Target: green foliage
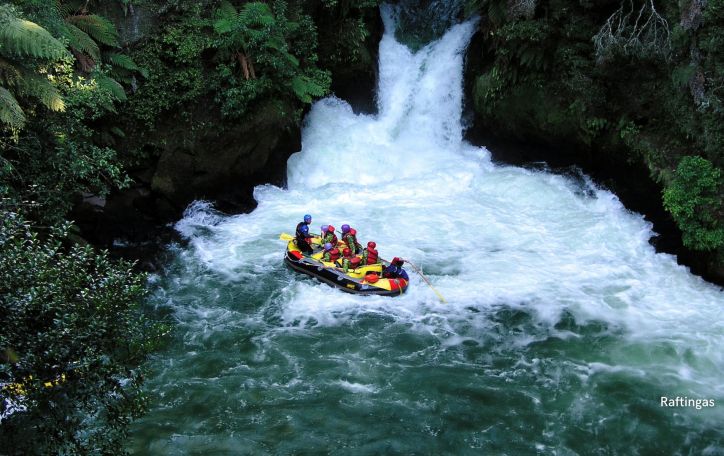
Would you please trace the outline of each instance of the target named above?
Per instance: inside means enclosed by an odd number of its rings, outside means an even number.
[[[360,1],[344,0],[324,0],[322,10],[316,12],[318,41],[319,66],[332,71],[337,74],[350,73],[357,73],[361,71],[368,71],[373,67],[372,56],[367,48],[377,48],[378,42],[371,42],[372,35],[370,29],[370,24],[376,20],[378,15],[379,0],[364,0]]]
[[[101,16],[92,15],[71,15],[66,18],[66,22],[73,25],[87,34],[99,43],[112,47],[118,47],[119,43],[118,34],[114,25],[107,19]]]
[[[0,50],[5,56],[30,57],[45,60],[58,60],[68,55],[68,52],[63,44],[51,35],[47,30],[35,23],[18,17],[17,12],[13,7],[4,3],[0,8]]]
[[[478,111],[490,115],[494,112],[497,102],[501,96],[506,83],[502,75],[502,71],[496,66],[495,66],[487,72],[479,76],[476,80],[473,93],[475,106]]]
[[[151,35],[133,54],[133,60],[141,67],[149,69],[147,77],[139,86],[135,96],[130,99],[126,111],[126,116],[134,122],[143,125],[145,129],[152,130],[158,119],[163,113],[173,111],[180,112],[183,117],[190,116],[191,105],[217,90],[219,85],[219,76],[210,70],[211,64],[202,58],[213,45],[209,20],[203,17],[201,8],[190,8],[169,22],[159,33]]]
[[[722,248],[724,244],[724,226],[721,221],[724,214],[724,180],[720,169],[715,168],[710,161],[698,156],[686,156],[680,161],[673,179],[664,191],[664,206],[670,211],[683,233],[683,240],[686,246],[696,250],[710,251]]]
[[[309,41],[308,37],[316,35],[313,24],[306,15],[297,14],[296,21],[286,17],[288,7],[284,1],[276,1],[273,9],[267,3],[255,2],[245,3],[239,11],[226,1],[215,12],[214,30],[218,37],[215,43],[219,50],[220,68],[228,89],[221,92],[224,114],[232,117],[236,111],[245,111],[249,103],[258,98],[270,95],[269,91],[277,92],[278,96],[294,95],[302,103],[311,103],[313,98],[325,95],[329,91],[330,79],[329,73],[316,67],[315,41]],[[297,44],[295,56],[290,45],[293,40]],[[299,44],[308,44],[307,49]],[[254,82],[258,78],[262,81]]]
[[[0,446],[5,454],[122,454],[129,421],[143,412],[146,403],[141,388],[143,377],[138,366],[160,341],[164,328],[151,322],[140,313],[137,305],[144,295],[144,277],[133,272],[131,263],[113,263],[105,253],[97,253],[87,246],[67,246],[68,224],[60,225],[40,235],[19,214],[2,207],[0,213],[0,307],[3,329],[0,335],[0,412],[5,415],[0,425]],[[4,409],[14,403],[15,411]]]
[[[468,2],[470,7],[487,18],[481,24],[481,53],[468,61],[477,62],[472,87],[474,105],[482,124],[505,135],[548,144],[573,144],[592,156],[597,163],[624,161],[645,164],[654,180],[667,188],[667,194],[681,195],[682,177],[677,177],[679,184],[671,188],[672,172],[683,156],[698,155],[706,158],[719,173],[724,165],[724,104],[724,2],[708,2],[699,11],[688,1],[618,0],[614,2],[566,2],[562,0],[540,0],[532,2],[535,14],[522,16],[511,10],[517,1],[481,0]],[[679,209],[675,218],[686,237],[686,245],[724,252],[713,234],[705,234],[695,226],[722,226],[724,215],[714,204],[706,204],[697,213],[708,209],[707,222],[688,220]]]
[[[64,113],[46,114],[41,120],[33,119],[15,136],[0,136],[0,157],[6,166],[0,169],[0,182],[6,189],[6,197],[18,204],[31,204],[28,214],[36,220],[51,224],[60,221],[72,206],[75,196],[84,191],[105,196],[111,188],[128,184],[127,178],[122,171],[116,151],[104,144],[97,122],[114,109],[115,98],[110,91],[100,89],[97,81],[103,79],[101,74],[95,79],[86,79],[73,74],[72,65],[69,61],[62,67],[57,67],[56,82],[63,93],[66,108]]]
[[[22,109],[13,95],[6,89],[0,86],[0,121],[12,127],[19,128],[25,124],[26,119]]]
[[[16,9],[9,5],[0,5],[0,90],[0,121],[11,128],[20,129],[25,125],[26,116],[20,101],[25,97],[38,99],[51,111],[63,111],[64,103],[57,90],[48,78],[46,64],[69,57],[69,53],[61,42],[52,37],[49,32],[37,24],[20,18]]]

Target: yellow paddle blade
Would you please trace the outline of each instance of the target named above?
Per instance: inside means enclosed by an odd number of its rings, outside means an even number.
[[[294,239],[294,236],[291,235],[286,233],[281,233],[279,239],[281,240],[290,241]]]

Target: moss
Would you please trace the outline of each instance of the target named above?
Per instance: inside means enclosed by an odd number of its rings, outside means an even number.
[[[515,2],[489,0],[478,4],[477,11],[484,16],[474,54],[469,55],[468,70],[478,125],[495,130],[500,135],[551,145],[563,143],[595,156],[600,161],[621,161],[644,164],[656,182],[668,191],[670,203],[666,205],[684,234],[684,242],[692,249],[722,253],[722,246],[707,236],[689,236],[692,224],[677,211],[673,195],[691,195],[699,191],[694,179],[682,179],[675,170],[682,159],[695,156],[705,157],[715,171],[721,172],[724,161],[724,108],[722,101],[724,82],[724,1],[711,1],[699,12],[690,1],[656,1],[656,8],[669,25],[667,52],[634,51],[607,53],[604,59],[597,59],[593,38],[620,5],[619,1],[585,2],[570,3],[559,0],[539,0],[533,15],[516,15],[510,8]],[[713,225],[722,226],[721,193],[711,195],[699,211],[707,211]]]

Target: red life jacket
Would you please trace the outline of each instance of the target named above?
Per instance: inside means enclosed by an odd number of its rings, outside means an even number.
[[[336,262],[340,257],[340,252],[338,248],[334,248],[330,250],[330,261],[332,262]]]
[[[375,264],[378,262],[378,254],[377,250],[369,248],[367,248],[367,263],[368,265]]]

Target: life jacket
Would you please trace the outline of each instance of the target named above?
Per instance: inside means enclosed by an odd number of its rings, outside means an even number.
[[[340,252],[338,248],[334,248],[329,251],[330,257],[330,261],[332,262],[336,262],[340,257]]]
[[[304,235],[301,231],[302,226],[306,225],[307,224],[303,221],[302,220],[296,227],[296,235],[297,239],[304,239],[308,237],[310,235]]]
[[[326,232],[328,233],[324,236],[324,240],[323,243],[328,243],[332,244],[333,247],[336,247],[338,243],[338,239],[336,235],[333,233]]]
[[[357,241],[356,236],[350,233],[347,233],[344,237],[343,239],[352,252],[353,256],[354,255],[360,250],[361,250],[361,246]]]
[[[377,250],[369,248],[367,248],[366,250],[365,248],[366,256],[366,264],[370,265],[375,264],[378,262],[378,254]]]
[[[393,265],[389,265],[388,267],[384,269],[382,276],[385,278],[396,278],[400,276],[400,268],[397,266]]]

